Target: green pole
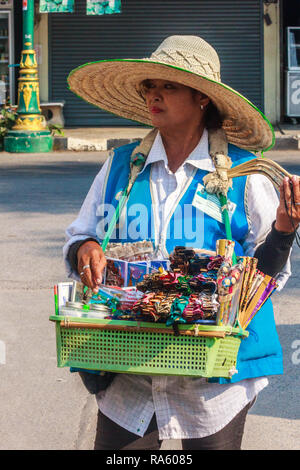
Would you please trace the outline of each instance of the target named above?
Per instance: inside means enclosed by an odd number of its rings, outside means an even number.
[[[18,81],[18,103],[16,123],[11,131],[10,130],[4,140],[4,150],[8,152],[26,153],[47,152],[51,151],[53,146],[53,139],[47,127],[45,118],[41,113],[39,95],[39,84],[37,62],[34,47],[34,0],[23,0],[23,49],[21,54],[19,78]]]

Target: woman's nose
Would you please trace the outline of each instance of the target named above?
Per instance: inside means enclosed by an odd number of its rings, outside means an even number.
[[[157,87],[152,89],[151,90],[151,96],[154,101],[160,101],[162,99],[161,90]]]

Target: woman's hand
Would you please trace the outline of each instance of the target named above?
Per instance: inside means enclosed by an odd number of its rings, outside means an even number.
[[[300,178],[297,176],[292,176],[292,178],[285,177],[281,185],[280,190],[280,202],[277,211],[275,226],[276,230],[283,232],[289,233],[293,232],[297,229],[300,222]]]
[[[78,272],[80,276],[82,283],[93,290],[97,294],[99,286],[102,282],[102,277],[103,271],[106,265],[106,259],[102,249],[98,243],[93,241],[88,241],[80,246],[77,253],[78,266]]]

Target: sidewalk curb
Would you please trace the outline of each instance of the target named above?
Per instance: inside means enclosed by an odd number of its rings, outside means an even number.
[[[131,138],[119,138],[84,139],[73,137],[59,137],[55,136],[53,139],[53,150],[56,151],[106,151],[137,141],[141,141],[141,137]],[[275,144],[271,150],[300,150],[300,134],[296,135],[283,134],[285,135],[276,136]]]
[[[275,146],[271,149],[274,150],[300,150],[300,134],[295,135],[287,134],[282,134],[284,135],[276,136]]]
[[[136,138],[128,139],[124,138],[116,139],[90,139],[90,140],[71,137],[53,137],[53,151],[64,151],[68,150],[79,151],[106,151],[137,141],[141,141],[141,138]]]

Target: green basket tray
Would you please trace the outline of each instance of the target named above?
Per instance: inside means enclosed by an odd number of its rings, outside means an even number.
[[[122,373],[154,375],[173,375],[230,378],[235,372],[236,361],[241,339],[249,334],[236,328],[210,325],[179,325],[180,336],[176,336],[171,328],[163,324],[157,324],[142,322],[63,317],[55,314],[49,319],[56,322],[57,360],[58,367],[73,367]]]

